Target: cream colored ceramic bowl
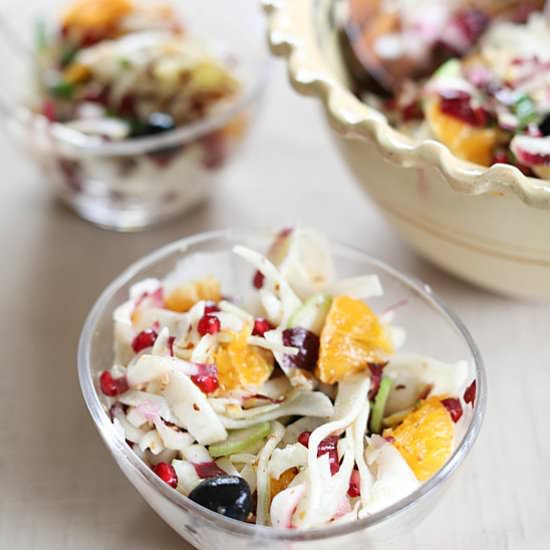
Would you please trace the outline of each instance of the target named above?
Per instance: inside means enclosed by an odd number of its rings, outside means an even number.
[[[445,269],[467,280],[494,291],[524,297],[550,299],[550,183],[527,177],[514,167],[500,164],[487,168],[458,159],[442,144],[430,139],[417,144],[391,127],[381,113],[363,103],[351,93],[338,41],[338,10],[345,7],[345,0],[263,0],[270,19],[269,42],[274,53],[288,60],[290,80],[297,91],[320,99],[337,145],[355,176],[406,240],[424,256]]]

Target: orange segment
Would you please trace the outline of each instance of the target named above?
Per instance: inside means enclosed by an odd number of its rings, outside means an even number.
[[[449,412],[441,402],[442,396],[425,399],[416,410],[408,414],[400,425],[394,429],[388,429],[384,431],[384,437],[394,437],[393,444],[405,459],[419,480],[424,481],[433,476],[445,463],[452,453],[455,434],[455,428]]]
[[[63,19],[64,26],[69,27],[76,27],[87,30],[104,30],[105,27],[110,27],[117,24],[122,18],[134,11],[134,6],[132,2],[128,0],[77,0],[71,7],[66,10]]]
[[[346,376],[367,368],[367,362],[379,360],[381,354],[393,353],[393,346],[385,330],[372,310],[362,301],[346,296],[337,296],[333,300],[321,333],[319,357],[315,374],[324,383],[332,384],[341,380]]]
[[[221,300],[221,287],[220,283],[216,278],[209,276],[197,281],[186,283],[176,288],[167,295],[165,299],[165,305],[167,309],[178,312],[186,312],[196,303],[201,300],[217,302]]]
[[[454,117],[442,112],[438,101],[430,101],[426,108],[426,119],[436,139],[447,145],[452,152],[462,159],[487,166],[492,162],[492,153],[497,143],[498,136],[496,130],[491,128],[476,128]]]
[[[273,358],[271,353],[248,344],[247,339],[250,333],[249,327],[245,327],[240,333],[230,332],[231,340],[228,344],[221,344],[216,353],[215,360],[218,371],[219,386],[221,391],[230,391],[244,386],[261,384],[269,378],[273,369]]]
[[[287,488],[288,486],[296,476],[298,473],[298,468],[290,468],[282,473],[278,479],[270,478],[270,490],[271,500],[279,493]]]

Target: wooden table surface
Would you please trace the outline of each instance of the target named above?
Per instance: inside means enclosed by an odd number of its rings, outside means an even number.
[[[82,323],[92,303],[108,282],[131,262],[162,244],[183,236],[213,228],[275,226],[298,222],[318,226],[333,238],[349,242],[430,283],[466,323],[482,351],[489,374],[489,408],[480,439],[453,486],[434,513],[398,547],[402,550],[550,549],[550,307],[494,296],[459,281],[424,262],[408,248],[354,183],[333,148],[315,102],[298,97],[289,89],[282,66],[277,62],[262,113],[246,150],[227,171],[224,183],[209,204],[175,222],[138,234],[116,234],[95,228],[56,203],[31,163],[0,135],[0,164],[2,168],[0,211],[0,343],[0,548],[8,550],[47,549],[183,549],[190,548],[152,511],[120,473],[97,434],[80,395],[76,371],[76,347]]]

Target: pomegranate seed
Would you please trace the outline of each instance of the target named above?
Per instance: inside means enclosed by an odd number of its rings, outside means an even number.
[[[332,476],[339,471],[339,459],[337,450],[337,446],[339,438],[338,436],[329,436],[319,443],[317,455],[318,457],[328,453],[329,457],[329,463]],[[307,448],[309,444],[309,439],[311,435],[311,432],[305,431],[298,436],[298,442]]]
[[[470,385],[466,389],[463,396],[465,403],[470,404],[474,407],[476,396],[476,392],[477,386],[475,378]]]
[[[348,491],[348,495],[353,498],[360,496],[360,475],[358,469],[353,469],[350,479]]]
[[[129,388],[128,382],[126,376],[123,376],[118,378],[114,378],[109,371],[103,371],[99,377],[101,392],[110,397],[114,397],[123,393],[127,391]]]
[[[270,322],[263,318],[257,318],[254,322],[254,326],[252,331],[252,335],[259,336],[264,336],[265,332],[274,329]]]
[[[261,271],[257,270],[254,275],[253,280],[253,286],[258,290],[262,288],[264,283],[265,277]]]
[[[46,117],[50,122],[52,122],[56,120],[56,106],[54,102],[51,100],[47,99],[43,102],[42,107],[42,115]]]
[[[220,476],[224,476],[227,474],[222,470],[220,469],[214,461],[210,462],[207,462],[192,464],[199,478],[204,479]]]
[[[212,315],[207,314],[200,318],[199,323],[198,321],[197,329],[200,335],[203,336],[207,334],[215,334],[220,331],[221,325],[220,320],[216,317]]]
[[[443,113],[463,121],[472,126],[477,127],[481,127],[485,126],[489,118],[489,114],[485,109],[481,107],[474,109],[470,104],[471,98],[470,94],[461,90],[447,90],[440,92],[440,108]]]
[[[471,44],[474,44],[488,26],[489,22],[489,17],[482,11],[474,9],[470,9],[458,14],[454,17],[454,22]]]
[[[298,437],[297,441],[305,447],[308,448],[309,443],[309,439],[311,435],[311,432],[307,431],[303,431]]]
[[[462,406],[459,400],[455,398],[446,398],[441,401],[450,414],[452,420],[455,424],[460,419],[463,413]]]
[[[423,113],[420,102],[416,100],[402,108],[402,118],[404,122],[417,119],[423,119]]]
[[[178,484],[178,480],[176,472],[174,468],[171,464],[165,462],[161,462],[153,467],[153,471],[166,483],[170,486],[175,489]]]
[[[212,393],[218,389],[219,385],[218,373],[215,365],[211,364],[198,364],[198,373],[191,376],[191,380],[200,388],[203,393],[207,394]]]
[[[396,441],[394,437],[392,436],[385,436],[384,438],[387,442],[391,444],[395,442]]]
[[[133,340],[131,345],[135,353],[138,353],[144,349],[148,348],[153,346],[159,334],[153,329],[147,329],[140,332]]]
[[[204,310],[204,315],[206,315],[214,313],[221,311],[220,310],[216,303],[209,301],[205,303]]]

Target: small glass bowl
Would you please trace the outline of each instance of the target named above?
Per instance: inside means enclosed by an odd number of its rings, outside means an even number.
[[[330,244],[340,278],[375,272],[380,278],[385,291],[384,296],[368,302],[377,312],[406,299],[408,304],[396,313],[397,324],[407,329],[407,341],[404,349],[452,362],[463,359],[468,362],[471,374],[477,380],[477,395],[475,406],[468,415],[470,422],[453,455],[438,473],[409,496],[381,512],[364,519],[344,524],[308,530],[285,530],[238,522],[205,509],[162,482],[131,449],[111,422],[100,397],[97,381],[99,373],[111,367],[113,356],[113,310],[127,299],[130,286],[147,277],[164,278],[178,265],[178,274],[195,278],[205,274],[220,273],[224,292],[236,297],[250,290],[253,271],[248,264],[230,252],[235,244],[243,244],[264,251],[274,236],[267,231],[251,233],[228,230],[195,235],[170,244],[138,261],[112,282],[97,301],[87,319],[81,335],[78,354],[78,369],[81,388],[86,404],[100,434],[122,471],[155,511],[185,539],[199,549],[218,550],[264,549],[299,550],[368,549],[384,545],[409,531],[429,513],[474,444],[481,426],[486,404],[486,382],[484,368],[477,347],[461,321],[441,303],[428,286],[419,283],[360,251],[345,245]]]
[[[111,143],[88,137],[61,124],[51,123],[44,117],[33,113],[19,102],[9,126],[37,162],[42,174],[53,183],[58,196],[84,218],[103,227],[124,231],[136,230],[179,215],[206,199],[214,190],[220,172],[247,134],[266,83],[269,61],[265,44],[264,23],[258,10],[251,9],[248,0],[208,0],[190,0],[184,3],[172,2],[190,32],[227,54],[235,62],[234,73],[241,83],[242,89],[237,100],[209,117],[156,136],[130,139]],[[57,7],[59,0],[48,0]],[[31,32],[28,17],[26,32]]]

